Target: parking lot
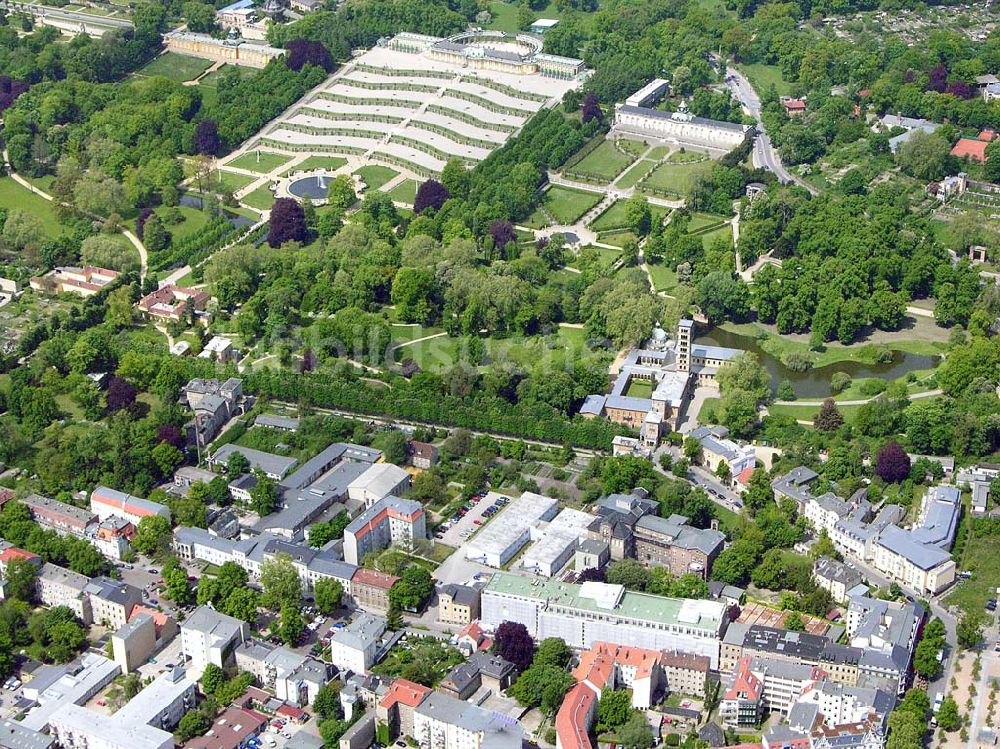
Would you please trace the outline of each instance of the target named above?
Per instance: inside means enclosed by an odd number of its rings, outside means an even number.
[[[475,497],[468,503],[471,507],[464,516],[448,528],[438,540],[443,544],[453,547],[459,547],[466,543],[479,528],[489,519],[483,515],[500,500],[502,501],[504,495],[491,491],[479,498]]]

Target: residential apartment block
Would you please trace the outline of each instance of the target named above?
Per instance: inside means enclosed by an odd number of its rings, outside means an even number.
[[[238,671],[252,673],[259,684],[272,691],[278,699],[297,707],[303,707],[312,704],[320,688],[330,680],[328,665],[319,660],[296,653],[283,647],[278,647],[256,640],[248,640],[235,648],[235,662]]]
[[[200,606],[181,623],[181,645],[184,656],[189,659],[192,672],[200,675],[209,663],[228,670],[235,662],[235,650],[249,638],[249,625],[245,622],[220,613],[207,606]]]
[[[127,623],[134,607],[142,603],[142,595],[140,589],[126,583],[105,577],[98,577],[89,581],[84,591],[89,598],[94,622],[106,625],[112,629],[118,629]]]
[[[422,749],[522,749],[523,728],[516,719],[475,706],[438,692],[431,692],[414,711],[413,737]]]
[[[102,486],[98,486],[92,493],[90,499],[90,507],[100,520],[105,520],[110,517],[116,517],[124,519],[137,526],[143,517],[158,516],[170,520],[171,515],[169,508],[165,505]]]
[[[350,670],[357,674],[365,674],[374,663],[381,637],[386,630],[386,622],[385,618],[361,614],[345,627],[333,631],[330,636],[330,662],[344,671]]]
[[[426,518],[422,505],[418,502],[389,495],[372,504],[346,527],[344,533],[344,559],[351,564],[358,564],[368,554],[377,552],[391,545],[396,545],[411,549],[415,542],[426,539]]]

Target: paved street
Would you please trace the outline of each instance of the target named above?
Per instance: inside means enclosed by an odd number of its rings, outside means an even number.
[[[734,96],[746,109],[757,122],[757,135],[754,142],[753,161],[755,167],[763,167],[774,173],[783,184],[794,183],[804,188],[813,194],[818,194],[818,190],[785,168],[762,123],[760,98],[747,79],[735,68],[726,66],[726,82]]]

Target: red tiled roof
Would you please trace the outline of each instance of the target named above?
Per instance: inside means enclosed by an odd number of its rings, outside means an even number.
[[[580,657],[580,663],[572,674],[577,681],[586,681],[601,690],[605,687],[614,672],[615,666],[620,664],[636,667],[635,678],[647,678],[651,673],[653,668],[660,660],[660,652],[636,647],[598,642],[589,650],[582,653]]]
[[[979,140],[987,141],[988,142],[992,140],[997,137],[996,131],[992,129],[983,129],[978,135]]]
[[[15,494],[16,493],[12,490],[4,487],[0,487],[0,505],[14,498]]]
[[[237,749],[250,737],[259,733],[267,721],[264,717],[254,712],[234,707],[230,707],[214,722],[208,734],[193,739],[183,746],[187,749]]]
[[[781,102],[787,110],[801,111],[806,109],[806,103],[801,99],[788,99]]]
[[[596,693],[581,682],[568,691],[556,717],[556,729],[559,740],[559,744],[562,749],[593,749],[589,737],[589,723],[596,699]]]
[[[748,467],[739,474],[737,478],[737,482],[745,486],[747,485],[756,467]]]
[[[32,553],[25,550],[14,547],[10,547],[0,552],[0,563],[5,564],[15,559],[31,560],[32,559],[41,559],[38,555]]]
[[[390,589],[400,578],[386,573],[359,567],[355,572],[351,580],[352,584],[359,584],[382,588],[386,590]]]
[[[395,704],[400,703],[412,708],[417,707],[432,690],[426,687],[398,677],[390,686],[380,702],[380,706],[390,710]]]
[[[711,665],[710,657],[679,651],[663,650],[660,655],[660,661],[663,666],[668,667],[689,669],[707,673],[710,669]]]
[[[959,139],[950,152],[951,155],[960,158],[965,158],[982,163],[985,163],[987,159],[985,151],[988,142],[963,137]]]
[[[744,657],[739,659],[737,671],[734,675],[732,686],[727,689],[724,696],[725,700],[745,699],[756,701],[760,699],[762,692],[762,682],[750,670],[751,657]]]
[[[287,716],[296,720],[300,720],[304,715],[305,713],[303,709],[287,704],[284,704],[275,711],[278,714]]]

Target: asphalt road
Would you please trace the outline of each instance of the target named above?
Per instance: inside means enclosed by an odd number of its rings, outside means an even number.
[[[783,184],[794,183],[806,189],[813,194],[818,194],[818,190],[787,170],[783,165],[765,130],[761,117],[761,105],[760,98],[747,79],[737,69],[726,66],[726,83],[733,95],[746,109],[757,122],[757,135],[755,139],[753,153],[753,162],[756,167],[763,167],[774,173]]]

